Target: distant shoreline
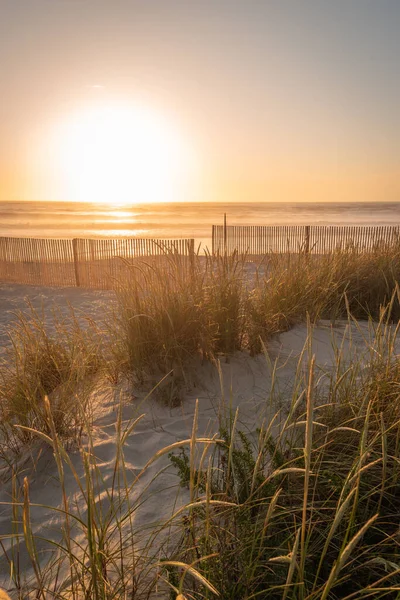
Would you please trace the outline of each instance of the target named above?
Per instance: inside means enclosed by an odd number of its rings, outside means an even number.
[[[400,202],[391,202],[315,203],[303,202],[281,203],[277,202],[219,203],[208,202],[200,203],[165,203],[141,205],[96,204],[58,201],[1,201],[0,206],[0,237],[66,238],[114,238],[118,237],[157,238],[193,238],[204,245],[210,245],[212,225],[222,224],[225,212],[229,225],[285,225],[289,224],[304,225],[338,225],[361,226],[400,224]]]

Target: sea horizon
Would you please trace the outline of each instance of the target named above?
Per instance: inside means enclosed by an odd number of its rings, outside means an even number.
[[[169,239],[174,238],[193,238],[199,243],[210,245],[212,225],[221,225],[226,213],[228,225],[317,225],[378,226],[400,224],[400,202],[242,202],[197,202],[118,205],[43,200],[37,201],[0,201],[0,237],[21,237],[70,239],[75,237],[92,238],[136,237]]]

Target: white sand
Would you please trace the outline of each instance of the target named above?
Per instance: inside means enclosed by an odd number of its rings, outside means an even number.
[[[301,324],[268,343],[269,362],[265,356],[250,358],[246,353],[239,353],[227,362],[222,358],[220,364],[223,380],[222,392],[216,365],[195,363],[191,367],[191,386],[181,407],[169,409],[152,398],[145,400],[145,391],[135,391],[135,398],[127,387],[115,389],[104,387],[96,395],[102,409],[94,427],[95,453],[101,465],[102,474],[107,485],[111,485],[116,452],[115,407],[120,397],[124,400],[123,417],[125,423],[139,414],[145,415],[127,439],[125,451],[129,482],[132,483],[137,474],[157,451],[170,444],[190,437],[196,398],[199,404],[198,435],[212,435],[218,431],[218,416],[230,408],[240,407],[239,417],[242,429],[253,433],[265,418],[267,424],[272,410],[269,399],[272,364],[277,361],[277,383],[281,394],[282,419],[292,391],[296,365],[307,339],[307,328]],[[6,327],[13,319],[13,311],[24,308],[23,296],[28,296],[35,307],[49,309],[53,301],[67,311],[67,300],[77,309],[99,319],[104,316],[104,310],[114,297],[113,292],[95,292],[76,289],[60,289],[1,285],[0,290],[0,340],[3,345],[7,342]],[[334,363],[334,347],[342,342],[346,358],[350,361],[354,351],[358,355],[366,352],[371,333],[368,324],[362,323],[359,328],[354,325],[347,331],[345,322],[337,322],[334,327],[323,321],[313,332],[312,350],[321,374],[331,369]],[[142,534],[171,515],[179,493],[181,503],[185,499],[187,491],[179,488],[175,470],[170,468],[153,482],[145,493],[146,500],[135,514],[135,525]],[[29,460],[20,476],[20,483],[25,474],[29,477],[31,502],[48,506],[59,506],[61,501],[56,469],[50,448],[44,448],[35,466]],[[32,510],[32,521],[35,532],[48,538],[60,539],[62,516],[48,508],[37,507]],[[139,497],[157,472],[170,463],[168,457],[164,456],[150,467],[141,480],[135,485],[132,497]],[[6,503],[0,506],[0,536],[11,532],[11,509]],[[83,503],[72,474],[66,469],[66,485],[69,495],[81,508]],[[0,586],[11,587],[6,563],[3,558],[0,562]],[[7,503],[10,499],[10,482],[4,480],[0,492],[0,502]],[[81,475],[79,452],[71,453],[72,460]],[[22,553],[21,560],[28,577],[31,569],[27,557]],[[305,352],[303,365],[306,370],[308,356]],[[3,540],[6,548],[10,542]]]
[[[9,338],[7,334],[7,329],[16,319],[15,313],[19,311],[29,314],[30,310],[28,305],[28,301],[39,314],[43,314],[48,322],[49,331],[51,332],[52,322],[52,309],[56,306],[66,318],[70,313],[70,306],[76,311],[77,317],[81,314],[90,316],[99,320],[104,314],[104,309],[115,301],[115,292],[109,291],[84,290],[75,287],[69,288],[62,288],[31,286],[16,284],[8,284],[0,283],[0,357],[9,343]]]

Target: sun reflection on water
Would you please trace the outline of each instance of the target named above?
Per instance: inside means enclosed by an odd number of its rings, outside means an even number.
[[[112,218],[113,218],[113,220],[117,219],[120,220],[124,218],[129,218],[131,219],[137,216],[137,213],[135,213],[125,210],[118,210],[114,205],[113,210],[111,210],[107,211],[108,216]]]

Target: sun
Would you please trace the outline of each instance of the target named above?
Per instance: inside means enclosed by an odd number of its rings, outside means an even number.
[[[118,206],[129,204],[180,201],[185,199],[184,194],[194,166],[193,153],[188,144],[176,127],[163,116],[145,107],[134,106],[108,105],[88,108],[71,115],[63,121],[57,132],[57,144],[59,149],[57,161],[61,170],[63,195],[71,200],[102,203]]]

